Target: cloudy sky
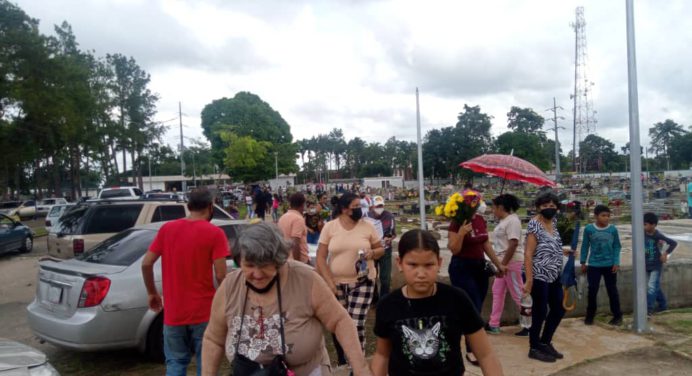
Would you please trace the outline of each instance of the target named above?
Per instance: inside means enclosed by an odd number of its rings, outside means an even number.
[[[420,87],[423,130],[453,125],[464,104],[477,105],[493,116],[493,135],[506,131],[506,114],[511,106],[531,107],[547,117],[554,96],[564,109],[560,138],[566,152],[571,146],[574,34],[571,26],[576,6],[585,6],[589,78],[595,83],[592,101],[598,117],[597,133],[620,146],[629,140],[628,125],[625,14],[625,1],[582,0],[392,1],[344,0],[340,1],[128,0],[15,0],[30,16],[40,19],[43,33],[51,33],[53,25],[66,20],[71,23],[82,48],[96,51],[97,56],[115,52],[132,56],[152,76],[152,89],[160,95],[158,120],[163,121],[177,117],[178,101],[182,101],[186,136],[201,137],[200,112],[210,101],[246,90],[258,94],[289,122],[294,138],[306,138],[339,127],[348,139],[358,136],[370,141],[383,141],[392,136],[415,140],[415,87]],[[692,124],[692,74],[690,70],[692,31],[686,21],[692,13],[692,2],[681,0],[640,0],[635,2],[642,143],[648,144],[648,128],[654,123],[669,118],[686,125]],[[165,136],[168,143],[176,143],[177,126]]]

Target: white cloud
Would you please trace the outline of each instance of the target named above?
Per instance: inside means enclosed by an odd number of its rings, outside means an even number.
[[[158,118],[165,121],[177,115],[177,101],[183,101],[185,133],[201,138],[199,115],[204,105],[220,97],[232,97],[237,91],[250,91],[261,96],[290,123],[295,139],[308,137],[342,127],[347,138],[358,136],[370,141],[383,141],[393,136],[415,140],[415,86],[420,86],[423,129],[453,125],[464,104],[477,105],[494,117],[493,135],[506,131],[506,114],[512,105],[529,107],[548,118],[553,96],[563,108],[561,126],[571,126],[574,34],[570,27],[576,5],[585,5],[590,79],[595,82],[593,102],[599,118],[597,133],[620,145],[628,141],[627,85],[624,2],[597,1],[524,1],[500,0],[480,2],[458,1],[230,1],[58,0],[54,1],[20,0],[19,5],[34,17],[41,19],[43,32],[51,32],[51,25],[66,20],[72,24],[82,48],[95,49],[98,54],[117,52],[133,56],[152,76],[152,89],[161,95]],[[681,18],[692,12],[692,4],[683,0],[661,1],[648,0],[636,2],[641,131],[645,144],[651,124],[669,117],[683,124],[692,124],[691,92],[692,76],[688,68],[692,31]],[[560,133],[562,143],[571,145],[571,128]],[[166,138],[176,140],[177,127],[173,127]]]

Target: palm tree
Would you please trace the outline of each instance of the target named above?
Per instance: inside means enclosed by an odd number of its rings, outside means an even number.
[[[649,129],[649,135],[651,138],[651,146],[649,150],[657,154],[663,153],[667,159],[667,169],[670,170],[670,157],[669,150],[672,140],[685,134],[686,132],[682,125],[678,124],[672,120],[667,119],[663,122],[656,123],[653,127]]]

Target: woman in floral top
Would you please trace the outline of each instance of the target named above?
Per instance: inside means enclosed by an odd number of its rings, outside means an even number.
[[[552,345],[552,338],[565,312],[562,304],[563,294],[560,277],[563,259],[561,238],[557,229],[557,214],[559,203],[558,197],[551,191],[538,197],[535,202],[535,206],[538,213],[528,224],[525,252],[525,264],[526,282],[524,286],[525,295],[530,294],[533,300],[532,315],[532,325],[530,331],[530,345],[529,358],[545,362],[553,362],[564,357]]]

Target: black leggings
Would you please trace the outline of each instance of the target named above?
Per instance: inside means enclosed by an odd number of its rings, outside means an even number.
[[[530,330],[530,348],[538,348],[540,344],[551,344],[553,336],[565,313],[563,306],[563,292],[560,277],[553,282],[549,283],[540,280],[534,279],[531,294],[533,302],[532,311],[532,324]]]

